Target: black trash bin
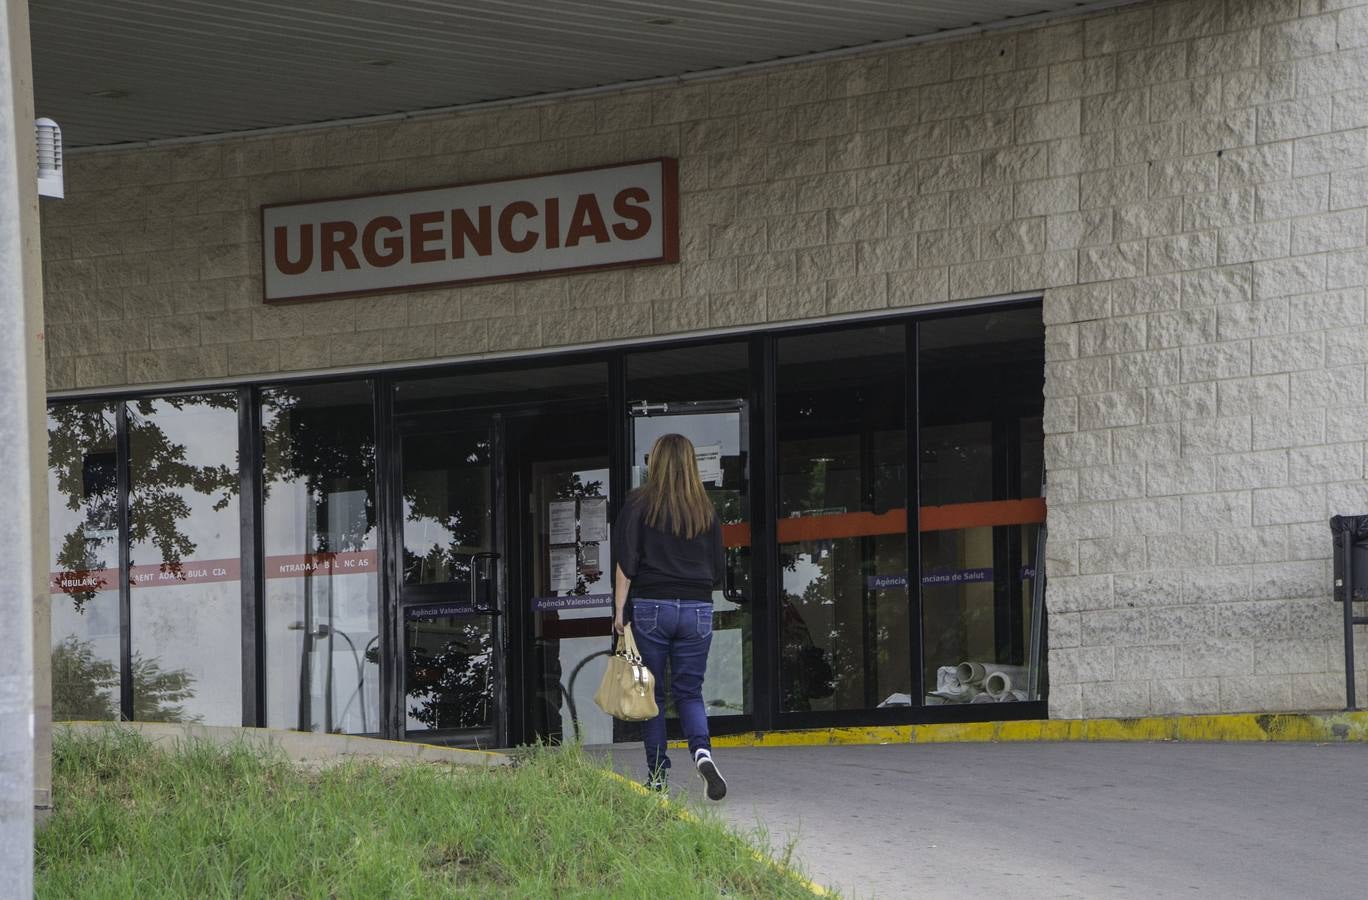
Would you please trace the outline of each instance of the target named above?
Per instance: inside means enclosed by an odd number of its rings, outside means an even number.
[[[1368,515],[1336,516],[1329,520],[1334,542],[1333,567],[1333,598],[1343,604],[1346,686],[1346,708],[1351,711],[1357,709],[1354,670],[1354,626],[1368,624],[1368,616],[1354,616],[1353,602],[1368,602]]]

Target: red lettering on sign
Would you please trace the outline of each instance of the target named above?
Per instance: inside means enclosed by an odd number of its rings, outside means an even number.
[[[613,232],[618,239],[625,240],[637,239],[648,233],[651,225],[651,215],[649,209],[635,204],[644,204],[650,200],[647,190],[637,187],[623,189],[614,197],[613,210],[619,217],[635,222],[635,228],[622,222],[613,224]]]
[[[335,261],[341,256],[343,268],[362,268],[356,257],[356,250],[351,249],[356,240],[356,222],[323,222],[323,246],[320,250],[319,255],[323,261],[323,272],[330,272],[335,268]]]
[[[301,275],[311,267],[313,260],[313,224],[305,224],[300,227],[300,257],[298,261],[290,261],[288,254],[288,229],[284,226],[277,226],[274,230],[274,256],[276,268],[282,273],[288,275]]]
[[[483,257],[492,255],[492,211],[489,205],[481,205],[478,210],[479,223],[478,227],[472,222],[465,209],[455,209],[451,210],[452,234],[452,257],[456,259],[464,259],[467,240],[475,250],[477,255]]]
[[[61,593],[72,594],[116,589],[118,581],[119,573],[117,569],[101,569],[99,570],[75,570],[50,573],[50,593],[55,594]]]
[[[514,178],[370,195],[264,205],[261,214],[263,297],[269,303],[436,287],[442,285],[543,277],[554,273],[678,262],[678,177],[675,159],[655,159]]]
[[[266,578],[271,579],[327,575],[367,574],[378,570],[378,552],[373,550],[274,556],[264,559],[264,573]]]
[[[565,241],[565,247],[577,246],[582,238],[592,237],[596,243],[607,243],[610,238],[595,195],[590,193],[579,194]]]
[[[129,569],[129,582],[133,587],[142,588],[229,582],[240,580],[240,560],[236,558],[215,560],[192,560],[134,565]],[[378,552],[374,550],[327,553],[269,556],[263,560],[265,578],[299,578],[310,576],[365,574],[378,571]],[[116,589],[120,572],[116,569],[50,572],[50,594],[73,594]]]
[[[365,227],[362,237],[362,250],[367,263],[378,268],[388,267],[399,263],[404,255],[404,243],[402,235],[403,224],[394,216],[382,216],[371,220]],[[377,242],[378,234],[382,229],[394,233]],[[382,247],[385,252],[379,252]]]
[[[414,263],[442,261],[446,255],[441,247],[429,249],[429,245],[442,239],[443,235],[440,228],[434,229],[429,226],[440,224],[445,216],[440,212],[411,213],[409,220],[411,248],[410,253],[410,261]]]
[[[357,229],[355,223],[348,221],[329,221],[321,224],[321,267],[323,271],[332,271],[335,267],[335,259],[340,258],[345,268],[349,270],[360,269],[360,264],[352,247],[357,237]]]
[[[529,227],[521,238],[513,238],[513,219],[520,216],[530,220],[537,216],[538,211],[533,203],[526,201],[515,201],[504,208],[499,217],[499,237],[501,245],[508,253],[525,253],[535,246],[540,235]]]
[[[546,245],[548,249],[557,249],[561,246],[560,225],[560,214],[559,197],[550,197],[545,200],[545,215]]]

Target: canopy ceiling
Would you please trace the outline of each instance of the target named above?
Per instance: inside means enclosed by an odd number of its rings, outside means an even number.
[[[38,113],[58,120],[68,148],[221,133],[446,107],[731,67],[1088,6],[1075,0],[233,0],[30,0]]]

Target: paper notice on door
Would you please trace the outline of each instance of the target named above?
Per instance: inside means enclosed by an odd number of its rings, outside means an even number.
[[[580,502],[580,537],[583,542],[595,543],[608,540],[609,534],[607,512],[607,501],[603,498],[586,498]]]
[[[722,449],[720,444],[696,446],[696,456],[700,480],[705,484],[722,485],[721,451]]]
[[[559,593],[564,593],[574,590],[577,585],[577,554],[575,548],[551,548],[550,553],[550,590]]]
[[[580,573],[591,579],[595,579],[601,574],[599,546],[597,543],[586,543],[580,548],[579,569]]]
[[[576,543],[576,501],[553,501],[549,503],[549,543],[554,544]]]

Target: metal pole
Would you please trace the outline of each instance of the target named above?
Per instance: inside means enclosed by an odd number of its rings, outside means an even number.
[[[1346,709],[1350,711],[1356,710],[1356,702],[1354,650],[1354,628],[1353,606],[1355,586],[1353,558],[1354,536],[1347,527],[1342,535],[1344,567],[1344,595],[1343,602],[1346,685]]]
[[[1039,700],[1043,649],[1045,609],[1044,597],[1045,593],[1047,524],[1041,523],[1038,528],[1034,559],[1035,571],[1032,581],[1032,603],[1028,668],[1027,700]]]
[[[10,578],[0,595],[0,669],[0,872],[4,872],[4,891],[12,896],[30,896],[33,888],[36,711],[33,642],[34,609],[38,586],[46,583],[46,575],[35,585],[35,549],[34,514],[43,515],[45,492],[35,497],[32,466],[44,458],[33,459],[35,408],[41,412],[42,380],[34,381],[33,328],[41,329],[41,307],[35,313],[33,292],[38,274],[36,161],[26,0],[0,0],[0,151],[0,422],[0,495],[6,498],[6,514],[0,518],[0,565]],[[39,392],[39,403],[34,404],[31,391]]]

